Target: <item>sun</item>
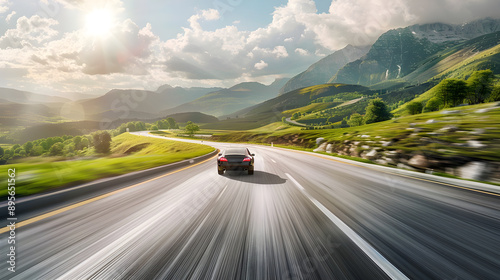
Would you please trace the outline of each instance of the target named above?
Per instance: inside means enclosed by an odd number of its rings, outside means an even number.
[[[104,9],[99,9],[91,12],[87,14],[86,19],[86,24],[85,28],[88,34],[94,36],[104,37],[110,33],[113,26],[113,14],[110,10]]]

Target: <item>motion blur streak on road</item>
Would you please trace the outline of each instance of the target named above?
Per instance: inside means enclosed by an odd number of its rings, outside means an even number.
[[[498,197],[383,173],[291,151],[267,147],[250,146],[250,151],[256,154],[255,173],[252,177],[243,172],[229,172],[222,176],[217,174],[215,159],[177,173],[161,178],[18,229],[17,273],[8,273],[6,261],[0,264],[1,279],[325,279],[385,279],[389,278],[370,258],[313,203],[309,196],[321,204],[378,251],[386,259],[410,279],[497,279],[500,274],[500,205]],[[0,242],[3,257],[7,254],[7,234],[2,234]],[[230,144],[210,143],[222,150]],[[300,189],[286,174],[290,174],[304,190]]]

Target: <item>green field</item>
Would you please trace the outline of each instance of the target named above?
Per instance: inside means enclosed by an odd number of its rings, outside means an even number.
[[[62,187],[80,184],[102,178],[114,176],[176,162],[204,155],[213,151],[214,148],[203,145],[137,136],[126,133],[113,138],[111,153],[105,157],[70,160],[65,160],[60,158],[42,157],[33,158],[7,165],[3,165],[0,181],[7,181],[7,169],[16,168],[16,195],[24,196]],[[0,192],[0,197],[7,196],[7,188],[3,188]]]

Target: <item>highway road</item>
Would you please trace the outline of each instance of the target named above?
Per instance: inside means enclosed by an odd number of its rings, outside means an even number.
[[[124,189],[103,198],[47,215],[16,230],[16,273],[7,270],[8,232],[0,236],[1,256],[0,279],[335,279],[500,279],[500,197],[492,193],[474,191],[432,181],[391,174],[382,170],[343,162],[330,157],[276,148],[249,145],[250,152],[255,153],[255,174],[251,176],[239,171],[227,172],[223,176],[217,175],[215,158],[139,183],[123,184]],[[206,143],[222,149],[238,144]]]

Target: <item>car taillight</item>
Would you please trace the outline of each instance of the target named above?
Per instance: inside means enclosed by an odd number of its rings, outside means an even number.
[[[222,162],[227,162],[228,160],[224,157],[222,157],[218,160]]]
[[[251,160],[251,158],[245,157],[247,158],[243,159],[243,162],[250,162]]]

